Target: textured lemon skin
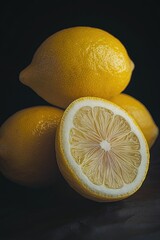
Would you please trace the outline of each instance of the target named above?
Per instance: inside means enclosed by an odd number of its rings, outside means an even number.
[[[36,106],[38,107],[33,107],[22,110],[9,117],[0,128],[0,170],[6,177],[15,182],[28,186],[38,186],[49,185],[53,183],[56,179],[56,175],[57,169],[55,153],[55,138],[56,128],[62,116],[63,111],[57,108],[46,106]]]
[[[135,119],[142,131],[148,143],[150,149],[152,147],[156,140],[158,136],[159,130],[152,117],[150,113],[146,107],[139,101],[133,97],[127,94],[122,93],[110,99],[110,101],[114,102],[115,103],[124,109]]]
[[[124,199],[134,194],[141,186],[142,185],[145,178],[142,181],[134,190],[128,194],[124,194],[114,197],[116,196],[105,195],[102,193],[98,193],[93,190],[86,185],[78,178],[76,174],[71,168],[65,156],[62,141],[62,134],[61,134],[65,117],[70,109],[71,108],[72,108],[77,101],[80,101],[84,99],[92,99],[96,100],[97,99],[105,102],[109,102],[107,100],[93,97],[84,97],[86,98],[82,98],[78,99],[69,105],[67,109],[65,110],[58,127],[56,133],[56,142],[55,140],[56,155],[57,163],[61,173],[64,178],[73,189],[77,192],[84,197],[97,202],[110,202],[119,201]],[[146,168],[145,175],[146,176],[148,171],[150,155],[147,142],[144,136],[144,141],[146,146],[148,159],[147,160],[148,163]],[[133,121],[141,133],[143,134],[134,119],[133,120]],[[116,104],[115,105],[121,109],[123,109]],[[126,114],[128,114],[127,111]]]
[[[20,73],[20,81],[24,84],[30,87],[40,96],[53,105],[65,108],[74,100],[81,97],[90,96],[99,97],[107,99],[118,94],[124,90],[130,81],[134,65],[122,43],[116,38],[104,30],[90,27],[74,27],[59,31],[51,36],[41,44],[41,45],[37,50],[30,65]]]

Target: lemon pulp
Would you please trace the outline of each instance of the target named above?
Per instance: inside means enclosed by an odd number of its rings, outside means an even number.
[[[135,133],[132,132],[131,128],[125,119],[119,115],[116,115],[111,111],[101,107],[94,107],[92,108],[87,106],[79,109],[75,116],[73,121],[74,127],[72,127],[70,131],[70,135],[71,153],[77,164],[81,166],[82,171],[88,178],[91,182],[97,185],[103,185],[109,188],[115,189],[120,188],[126,184],[130,183],[136,178],[138,167],[141,162],[141,156],[139,151],[140,147],[139,141]]]

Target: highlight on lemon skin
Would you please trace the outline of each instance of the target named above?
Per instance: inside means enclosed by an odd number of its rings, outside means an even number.
[[[55,148],[54,149],[55,141],[55,135],[57,126],[63,114],[63,111],[57,108],[46,106],[38,106],[24,109],[15,113],[4,122],[0,128],[0,172],[6,177],[12,181],[18,183],[22,185],[33,187],[38,187],[52,185],[56,180],[57,174],[59,170],[56,163]]]
[[[62,174],[69,184],[73,188],[82,195],[92,200],[99,201],[117,201],[129,197],[139,189],[146,177],[149,164],[149,152],[148,145],[144,136],[139,127],[132,117],[125,111],[117,105],[109,101],[99,98],[87,97],[78,99],[75,101],[66,109],[58,127],[56,135],[56,152],[58,165]]]
[[[136,121],[141,129],[148,143],[150,149],[152,147],[156,140],[158,136],[159,132],[159,130],[151,114],[144,104],[143,104],[139,101],[133,97],[127,94],[122,93],[118,95],[110,99],[110,100],[126,110]]]
[[[62,31],[57,32],[52,35],[42,43],[35,53],[31,62],[28,67],[21,71],[19,78],[22,83],[30,87],[39,95],[51,104],[65,109],[71,102],[78,98],[88,96],[99,97],[108,99],[120,93],[126,88],[130,81],[134,67],[133,61],[131,60],[125,47],[118,39],[109,33],[101,29],[90,27],[79,27],[81,26],[60,30]]]

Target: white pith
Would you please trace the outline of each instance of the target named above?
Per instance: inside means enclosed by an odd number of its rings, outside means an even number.
[[[102,140],[100,143],[100,146],[105,152],[110,151],[111,147],[110,143],[106,140]]]
[[[64,131],[61,131],[62,136],[61,136],[63,147],[64,154],[68,163],[73,171],[75,172],[77,176],[83,183],[85,185],[93,191],[102,194],[109,196],[117,196],[121,195],[128,194],[138,188],[138,187],[143,181],[145,177],[148,164],[148,150],[146,146],[146,143],[141,133],[137,127],[132,119],[124,111],[113,104],[108,103],[100,100],[86,99],[84,100],[75,102],[69,110],[65,116],[65,121],[63,121],[63,127]],[[89,179],[83,172],[80,164],[77,164],[71,152],[70,133],[71,129],[75,127],[73,120],[77,111],[81,108],[86,106],[90,106],[88,107],[94,108],[95,106],[105,108],[108,110],[112,111],[114,115],[119,115],[123,117],[128,123],[130,127],[132,132],[137,136],[139,141],[140,147],[139,151],[141,156],[141,162],[138,168],[138,172],[135,178],[132,183],[127,184],[123,183],[123,187],[114,189],[103,184],[98,184],[100,185],[95,184],[91,181]],[[104,151],[109,152],[113,146],[106,139],[102,139],[99,143],[99,148]]]

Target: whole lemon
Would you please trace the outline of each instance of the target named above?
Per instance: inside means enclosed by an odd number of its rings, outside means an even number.
[[[43,42],[36,52],[30,65],[20,73],[20,81],[34,90],[40,96],[53,105],[65,108],[74,100],[80,97],[89,96],[93,96],[108,99],[118,94],[124,90],[130,81],[134,65],[122,43],[112,35],[105,31],[97,28],[89,27],[74,27],[62,30],[50,36],[47,40]]]
[[[0,170],[6,177],[15,182],[28,186],[38,186],[49,185],[53,183],[56,177],[56,169],[55,146],[55,134],[58,123],[59,123],[63,113],[63,111],[57,108],[46,106],[38,106],[29,108],[19,111],[7,119],[3,124],[0,129]]]
[[[110,99],[110,100],[126,110],[136,121],[141,129],[147,141],[150,148],[152,147],[154,143],[157,138],[159,131],[159,130],[156,124],[153,119],[152,115],[151,114],[145,106],[139,101],[133,97],[127,94],[122,93],[120,94]]]

